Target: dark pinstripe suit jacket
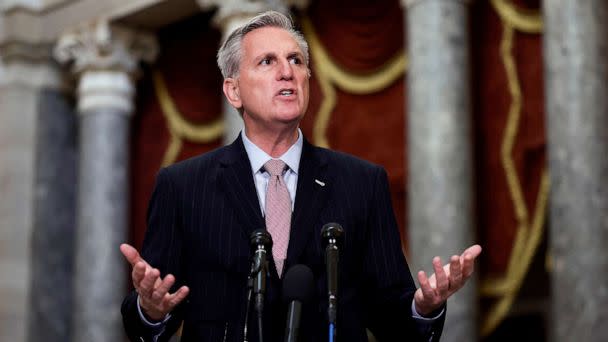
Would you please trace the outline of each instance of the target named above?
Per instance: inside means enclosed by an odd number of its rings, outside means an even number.
[[[320,230],[326,222],[339,222],[346,231],[340,260],[338,338],[344,342],[367,341],[365,327],[369,328],[380,341],[413,341],[421,339],[411,317],[411,305],[415,287],[403,255],[390,198],[386,173],[382,168],[348,155],[316,147],[305,141],[301,159],[290,239],[285,269],[296,264],[306,264],[313,270],[317,289],[313,303],[303,308],[300,341],[322,341],[327,339],[327,292],[324,259]],[[175,311],[159,341],[166,340],[184,322],[182,341],[243,341],[247,277],[250,265],[249,237],[252,230],[265,227],[250,166],[242,141],[239,137],[233,144],[160,170],[148,212],[148,227],[141,256],[164,274],[173,273],[179,283],[175,286],[188,285],[191,291],[186,300]],[[265,312],[264,340],[268,342],[282,341],[286,318],[286,307],[280,300],[281,283],[271,259],[271,275],[267,285]],[[136,293],[130,293],[121,307],[127,333],[133,341],[148,340],[153,332],[141,324],[136,307]],[[250,319],[250,341],[258,341],[255,319]],[[433,328],[434,340],[438,340],[443,324],[440,318]]]

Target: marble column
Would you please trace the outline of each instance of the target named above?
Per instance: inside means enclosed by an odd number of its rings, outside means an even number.
[[[468,18],[469,6],[467,1],[451,0],[402,0],[406,11],[406,23],[407,51],[410,61],[407,79],[407,133],[409,177],[408,192],[408,226],[410,254],[409,262],[415,277],[417,270],[423,269],[432,274],[432,258],[438,254],[446,264],[451,255],[460,253],[475,241],[474,201],[471,103]],[[477,296],[476,281],[473,277],[468,284],[448,301],[448,313],[441,341],[477,341]]]
[[[551,341],[595,341],[606,340],[608,333],[608,251],[608,162],[608,44],[606,37],[608,27],[608,2],[601,0],[590,1],[556,0],[543,2],[545,78],[549,163],[551,183],[550,212],[550,248],[553,264],[551,275],[552,292]]]
[[[38,223],[40,202],[39,197],[40,192],[37,168],[41,167],[37,160],[37,156],[40,149],[37,131],[43,131],[47,128],[43,121],[54,120],[59,124],[62,119],[42,106],[45,97],[44,93],[55,93],[62,87],[60,72],[53,64],[49,52],[49,44],[27,42],[20,40],[7,41],[3,40],[0,47],[0,190],[2,196],[0,203],[0,341],[26,341],[29,321],[37,318],[44,327],[47,322],[36,309],[41,308],[41,301],[32,306],[31,294],[40,294],[40,287],[34,288],[38,283],[45,275],[36,273],[41,262],[46,261],[46,272],[54,273],[45,279],[52,278],[64,282],[65,270],[58,266],[66,257],[53,248],[45,258],[41,252],[34,249],[38,246],[36,238],[44,227]],[[56,317],[63,317],[64,313],[57,304],[65,303],[66,293],[59,289],[54,298],[49,298],[44,304],[57,308]],[[60,322],[55,330],[49,332],[49,336],[53,337],[65,327]]]
[[[77,107],[79,118],[79,145],[77,223],[74,290],[75,289],[73,324],[74,330],[73,341],[118,341],[123,339],[122,326],[119,308],[127,288],[127,265],[119,251],[119,244],[128,239],[129,168],[130,120],[133,113],[134,77],[138,70],[139,60],[151,62],[157,54],[156,40],[152,36],[110,26],[103,22],[75,30],[62,36],[55,47],[55,56],[62,63],[72,62],[74,73],[78,76]]]
[[[239,0],[197,0],[200,7],[204,10],[209,10],[217,7],[217,11],[213,19],[213,25],[217,27],[222,33],[221,45],[230,34],[238,27],[244,24],[259,13],[268,10],[275,10],[284,13],[289,13],[289,7],[294,6],[301,9],[308,5],[308,0],[256,0],[244,2]],[[225,130],[222,139],[224,144],[228,144],[232,143],[244,126],[241,116],[235,108],[222,95],[222,107]]]
[[[31,276],[29,290],[29,313],[27,335],[27,341],[38,341],[61,342],[71,340],[71,324],[72,288],[74,251],[76,187],[73,185],[76,174],[76,118],[66,84],[62,82],[52,87],[46,86],[39,91],[37,105],[36,138],[33,204],[33,226],[30,244],[31,259],[30,264]],[[57,64],[51,63],[50,46],[47,46],[45,57],[49,65],[59,74]]]

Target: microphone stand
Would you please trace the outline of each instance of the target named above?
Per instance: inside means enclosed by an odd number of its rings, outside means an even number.
[[[321,235],[326,245],[326,253],[325,257],[328,283],[328,311],[329,333],[329,342],[335,342],[337,337],[336,320],[337,316],[338,294],[338,281],[339,251],[339,247],[342,243],[344,231],[340,224],[334,223],[328,223],[322,227]]]
[[[247,302],[244,331],[244,342],[247,342],[248,326],[250,307],[252,299],[252,295],[255,295],[255,302],[254,307],[258,317],[259,342],[263,342],[263,316],[264,296],[266,289],[266,278],[268,274],[267,250],[271,250],[272,246],[272,239],[270,235],[266,230],[258,229],[253,232],[250,237],[250,241],[251,247],[254,252],[250,274],[248,278],[248,284]]]
[[[251,302],[253,290],[253,286],[254,264],[252,264],[252,268],[248,277],[247,282],[247,300],[246,309],[245,322],[243,330],[243,342],[248,342],[248,325]]]
[[[256,265],[257,271],[253,284],[253,291],[255,295],[255,310],[257,314],[258,324],[259,342],[263,342],[263,317],[264,297],[266,286],[267,266],[266,255],[266,251],[262,248],[258,248],[256,261],[259,261],[259,265]]]
[[[337,307],[338,303],[337,297],[338,279],[337,275],[338,271],[337,268],[339,260],[339,251],[335,241],[331,242],[326,246],[326,251],[328,282],[328,310],[329,332],[329,341],[331,342],[336,341],[337,330],[336,327]]]

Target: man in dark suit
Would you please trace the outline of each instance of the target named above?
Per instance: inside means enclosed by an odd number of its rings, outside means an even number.
[[[367,341],[365,328],[370,329],[379,341],[437,341],[441,333],[448,297],[463,286],[472,273],[474,260],[482,249],[478,245],[471,247],[444,266],[437,256],[433,261],[435,273],[429,279],[423,271],[417,273],[421,288],[417,290],[403,255],[390,199],[386,172],[380,167],[348,155],[313,146],[304,139],[298,127],[308,105],[309,88],[308,45],[286,16],[276,12],[265,12],[234,31],[218,52],[218,63],[224,76],[223,94],[241,114],[246,128],[233,144],[163,169],[159,173],[148,211],[148,227],[141,256],[129,245],[121,244],[121,251],[133,267],[132,278],[135,290],[125,298],[122,310],[127,335],[134,341],[167,341],[183,321],[182,341],[243,341],[246,308],[247,278],[250,268],[250,233],[266,227],[274,239],[265,305],[263,341],[282,341],[287,308],[280,300],[282,276],[294,264],[305,264],[314,272],[315,291],[312,302],[303,309],[300,341],[321,341],[327,339],[327,280],[320,230],[325,223],[338,221],[343,227],[345,240],[341,251],[338,323],[340,341]],[[249,341],[259,341],[258,330],[250,318]]]

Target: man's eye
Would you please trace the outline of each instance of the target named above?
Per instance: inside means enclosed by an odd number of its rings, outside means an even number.
[[[269,65],[271,61],[271,59],[269,58],[265,58],[261,60],[260,63],[262,65]]]
[[[293,64],[301,64],[301,59],[298,57],[293,57],[291,58],[290,59],[290,63]]]

